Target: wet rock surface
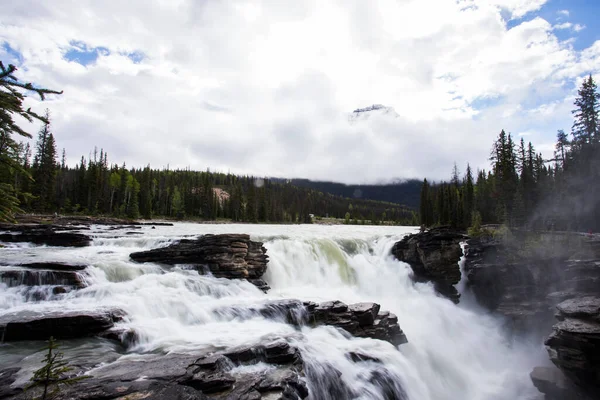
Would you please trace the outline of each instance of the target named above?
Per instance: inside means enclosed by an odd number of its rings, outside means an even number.
[[[466,235],[446,227],[432,228],[427,231],[407,236],[393,246],[392,253],[398,260],[408,263],[411,267],[417,281],[432,281],[438,293],[458,303],[460,295],[454,286],[460,281],[461,274],[458,262],[462,256],[461,242],[467,239]]]
[[[200,355],[174,354],[124,358],[108,365],[87,371],[90,378],[79,382],[75,386],[64,386],[58,398],[63,399],[165,399],[268,399],[297,400],[306,398],[309,393],[304,376],[304,365],[298,350],[283,340],[266,341],[260,344]],[[0,398],[25,399],[32,395],[20,393],[20,388],[12,386],[18,368],[0,372],[0,382],[5,383]],[[253,367],[262,362],[263,368]]]
[[[551,361],[570,378],[587,392],[596,396],[600,396],[600,297],[588,296],[577,298],[564,301],[557,306],[557,318],[560,322],[553,326],[554,332],[547,338],[545,342]]]
[[[73,264],[58,262],[34,262],[32,263],[26,263],[14,264],[11,266],[17,266],[22,268],[33,269],[49,270],[58,271],[81,271],[87,268],[87,265],[77,264]]]
[[[332,301],[319,303],[302,301],[293,299],[269,301],[263,304],[252,306],[236,306],[215,310],[218,315],[233,318],[251,318],[257,316],[284,321],[296,326],[307,325],[328,325],[340,328],[357,337],[367,337],[387,341],[396,346],[407,342],[407,338],[398,323],[398,319],[396,315],[387,311],[380,311],[380,305],[376,303],[359,303],[348,305],[340,301]]]
[[[468,286],[480,304],[506,317],[512,328],[521,331],[535,331],[545,336],[553,322],[554,307],[563,300],[589,295],[600,295],[600,260],[592,259],[568,259],[582,250],[573,248],[571,252],[566,251],[553,254],[538,254],[523,252],[515,257],[518,250],[497,241],[483,241],[476,239],[469,239],[465,247],[465,264],[464,268],[468,281]]]
[[[83,276],[79,272],[52,270],[54,271],[34,270],[7,268],[0,268],[0,281],[9,287],[13,287],[22,285],[29,286],[52,285],[69,286],[75,288],[82,288],[86,286]]]
[[[10,233],[0,234],[0,241],[3,242],[10,243],[27,242],[42,245],[64,247],[82,247],[89,246],[91,242],[91,238],[85,234],[69,232],[57,232],[50,229],[42,229],[38,231],[32,231],[25,233]]]
[[[21,311],[13,313],[0,315],[0,340],[6,342],[28,340],[46,340],[51,336],[60,339],[77,338],[97,335],[113,327],[116,322],[121,321],[125,314],[121,309],[97,309],[86,311],[63,311],[59,310],[49,311]]]
[[[266,338],[261,343],[196,355],[185,354],[149,355],[122,358],[113,363],[91,369],[87,373],[90,378],[79,382],[75,385],[63,387],[58,399],[155,399],[284,400],[298,400],[308,398],[312,391],[312,398],[325,400],[357,398],[369,394],[374,398],[389,400],[403,400],[408,399],[398,377],[375,358],[366,354],[354,355],[355,362],[366,363],[364,371],[357,379],[368,383],[370,393],[357,393],[342,381],[342,372],[331,365],[303,359],[298,348],[283,338],[275,339]],[[0,371],[0,381],[6,384],[0,394],[0,399],[24,399],[32,393],[24,394],[15,382],[17,369]]]
[[[368,337],[387,341],[397,346],[407,342],[407,338],[398,324],[398,319],[395,314],[385,311],[380,311],[380,305],[376,303],[360,303],[347,305],[339,301],[331,301],[317,304],[313,303],[307,303],[307,319],[309,323],[331,325],[345,330],[354,336],[359,337]]]
[[[535,367],[530,374],[530,377],[534,385],[540,392],[544,394],[546,400],[591,400],[591,398],[586,395],[556,367],[543,367]]]
[[[251,241],[249,235],[243,234],[220,234],[218,235],[206,235],[193,240],[184,239],[165,247],[142,252],[138,252],[130,254],[131,259],[138,262],[151,262],[171,265],[184,264],[195,269],[200,273],[209,272],[216,277],[234,279],[245,279],[258,283],[259,288],[265,290],[266,283],[259,278],[266,272],[268,258],[266,251],[261,242]]]

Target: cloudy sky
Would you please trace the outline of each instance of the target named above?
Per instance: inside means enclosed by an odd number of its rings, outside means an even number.
[[[600,73],[600,3],[596,0],[308,0],[304,1],[180,0],[61,0],[45,1],[21,0],[3,3],[0,18],[0,60],[18,66],[17,78],[65,92],[43,103],[29,99],[32,109],[50,108],[59,149],[64,147],[71,165],[96,146],[108,152],[110,162],[132,166],[177,167],[271,176],[335,180],[350,183],[379,182],[402,178],[448,178],[455,160],[463,172],[466,163],[485,169],[491,143],[502,128],[529,141],[550,157],[557,128],[570,132],[572,103],[583,75]],[[394,109],[350,119],[353,109],[380,103]],[[28,127],[33,134],[39,126]]]

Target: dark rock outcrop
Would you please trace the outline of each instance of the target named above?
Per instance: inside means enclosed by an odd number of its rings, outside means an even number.
[[[197,270],[202,273],[209,272],[216,277],[234,279],[247,279],[251,282],[256,282],[264,289],[266,285],[260,278],[266,271],[268,258],[266,251],[261,242],[251,241],[248,234],[220,234],[202,236],[194,240],[184,239],[163,248],[129,254],[132,260],[139,262],[152,262],[170,265],[184,264]]]
[[[446,227],[440,227],[423,232],[407,236],[393,246],[392,253],[398,260],[408,263],[411,267],[417,281],[431,281],[439,293],[458,304],[460,295],[454,287],[460,280],[461,274],[458,262],[462,256],[461,242],[467,239],[466,235]]]
[[[540,392],[544,394],[546,400],[592,400],[587,396],[556,367],[539,367],[535,367],[530,374],[530,377],[534,385]]]
[[[66,247],[82,247],[90,245],[91,241],[90,237],[81,233],[72,232],[70,231],[80,228],[72,228],[55,225],[35,224],[28,225],[26,224],[0,224],[0,231],[9,232],[0,234],[0,241],[8,243],[29,242],[36,244],[42,245]]]
[[[268,318],[281,320],[296,326],[307,325],[329,325],[338,327],[357,337],[367,337],[387,341],[397,346],[407,342],[407,338],[399,326],[397,316],[387,311],[380,311],[380,305],[375,303],[359,303],[348,305],[339,301],[332,301],[319,303],[309,302],[303,302],[293,299],[286,299],[267,302],[258,306],[252,306],[246,307],[240,306],[223,308],[215,311],[218,315],[234,318],[252,318],[259,315]]]
[[[107,310],[73,311],[23,311],[0,316],[0,341],[46,340],[51,336],[60,339],[76,338],[97,335],[113,327],[115,322],[121,321],[125,314],[121,309],[108,309]]]
[[[520,331],[532,331],[545,336],[553,322],[554,307],[563,300],[575,297],[600,294],[600,260],[587,260],[569,259],[569,257],[581,252],[581,246],[574,246],[563,249],[560,241],[554,244],[550,242],[548,252],[544,254],[535,250],[530,251],[531,245],[526,243],[532,239],[524,237],[507,244],[496,241],[482,241],[478,239],[469,239],[465,247],[465,264],[464,269],[469,287],[481,305],[506,317],[512,327]],[[536,242],[545,247],[543,240],[536,236]],[[552,247],[561,247],[561,249],[549,249]]]
[[[545,343],[552,362],[577,384],[595,397],[600,395],[600,297],[589,296],[564,301],[557,306],[558,312],[556,316],[559,321],[553,328],[554,332],[546,339]]]
[[[52,270],[55,271],[82,271],[88,267],[85,265],[77,264],[73,264],[58,262],[34,262],[32,263],[24,263],[14,264],[14,266],[30,269]]]
[[[280,339],[273,341],[267,340],[261,344],[200,355],[190,355],[176,354],[148,356],[135,359],[123,359],[92,370],[89,377],[76,385],[62,387],[61,398],[94,400],[105,399],[231,399],[268,399],[297,400],[305,398],[309,395],[303,372],[304,366],[298,350],[290,345],[284,340]],[[261,370],[233,370],[237,366],[253,365],[259,362],[266,363],[274,367]],[[14,380],[15,371],[7,371],[5,380],[8,387]],[[7,387],[6,394],[10,395],[18,392],[16,387],[11,392]]]
[[[50,271],[7,268],[0,268],[0,281],[10,287],[22,285],[28,286],[49,285],[54,285],[69,286],[75,288],[82,288],[86,286],[83,276],[79,272],[54,270]]]
[[[354,336],[359,337],[368,337],[388,341],[396,346],[408,342],[405,335],[398,324],[398,318],[394,314],[387,311],[380,311],[380,305],[375,303],[360,303],[347,305],[339,301],[330,301],[317,304],[315,303],[306,303],[308,323],[330,325],[338,327],[345,330]]]

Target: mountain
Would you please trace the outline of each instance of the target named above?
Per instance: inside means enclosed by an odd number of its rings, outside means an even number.
[[[421,186],[422,181],[414,179],[385,184],[353,185],[349,185],[335,182],[319,181],[313,181],[306,179],[279,179],[280,182],[288,182],[295,186],[313,189],[322,192],[349,198],[356,198],[389,202],[403,205],[415,210],[417,210],[419,206]]]
[[[372,116],[379,115],[383,115],[387,117],[395,118],[399,116],[396,112],[393,107],[388,107],[381,104],[374,104],[364,108],[357,108],[350,114],[349,119],[352,122],[360,120],[366,120]]]

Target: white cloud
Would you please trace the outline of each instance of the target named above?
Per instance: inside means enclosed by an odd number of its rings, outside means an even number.
[[[4,7],[0,22],[0,39],[22,54],[23,64],[19,76],[48,87],[63,89],[65,94],[43,105],[31,100],[33,108],[51,107],[59,147],[65,147],[71,165],[97,145],[107,151],[112,162],[138,166],[208,168],[242,173],[364,182],[409,177],[447,178],[453,161],[485,168],[491,142],[502,128],[515,132],[534,132],[527,139],[552,141],[557,128],[570,128],[570,105],[563,100],[573,91],[568,82],[590,71],[600,71],[600,43],[579,53],[551,33],[557,27],[538,17],[507,29],[505,18],[518,18],[539,9],[546,0],[466,0],[456,3],[443,0],[382,1],[375,3],[357,1],[310,1],[287,3],[271,0],[251,2],[242,0],[227,2],[164,1],[92,2],[76,8],[67,0],[57,0],[50,6],[40,1],[22,0]],[[74,40],[85,44],[88,49],[102,47],[109,49],[86,67],[64,59]],[[394,107],[398,117],[378,115],[350,125],[348,112],[376,103]],[[138,64],[125,55],[137,51],[145,56]]]
[[[566,10],[561,10],[557,11],[557,15],[558,13],[560,17],[561,16],[569,17],[570,13],[569,11],[565,9]]]
[[[560,30],[569,29],[573,27],[573,24],[569,22],[563,22],[565,23],[561,23],[553,26],[555,27],[552,28]]]
[[[553,26],[553,30],[554,29],[560,30],[571,29],[576,32],[579,32],[586,28],[585,25],[577,24],[573,24],[569,22],[565,22],[563,23],[557,24]]]
[[[548,0],[488,0],[487,3],[500,7],[501,9],[509,11],[513,18],[518,18],[522,17],[527,14],[539,10]]]

